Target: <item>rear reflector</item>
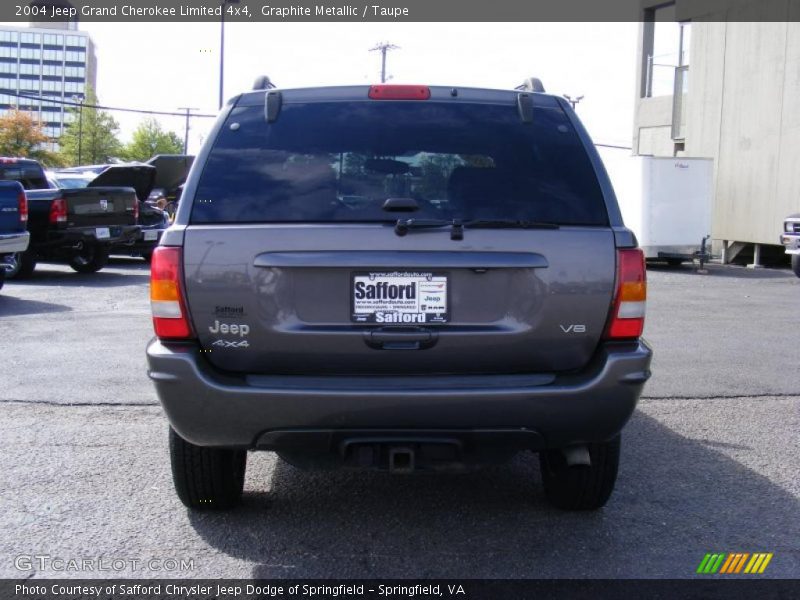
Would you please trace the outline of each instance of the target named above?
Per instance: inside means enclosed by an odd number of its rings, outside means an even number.
[[[612,317],[607,330],[606,339],[635,339],[640,337],[643,333],[646,304],[646,274],[644,254],[640,249],[623,249],[618,251],[617,264],[617,288],[612,310]]]
[[[426,100],[430,98],[431,94],[429,87],[416,85],[374,85],[370,87],[368,97],[377,100]]]
[[[151,285],[150,289],[151,307],[155,332],[160,339],[187,339],[193,336],[184,299],[182,283],[182,249],[177,247],[156,247],[153,253],[151,264]]]
[[[28,204],[26,196],[24,192],[20,192],[18,196],[18,211],[19,219],[21,223],[26,223],[28,220]]]

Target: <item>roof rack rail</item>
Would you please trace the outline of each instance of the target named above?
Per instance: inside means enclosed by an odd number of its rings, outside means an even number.
[[[531,77],[524,80],[523,83],[515,88],[516,90],[533,92],[540,93],[545,93],[545,89],[541,80],[535,77]]]
[[[265,75],[263,75],[256,78],[252,87],[253,90],[265,90],[277,88],[271,81],[269,77]]]

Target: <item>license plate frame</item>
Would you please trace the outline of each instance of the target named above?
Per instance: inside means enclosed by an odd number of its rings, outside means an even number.
[[[99,227],[95,229],[95,235],[98,240],[105,239],[110,239],[111,235],[111,230],[107,227]]]
[[[156,230],[147,230],[143,231],[143,241],[157,241],[158,239],[158,233],[160,233]]]
[[[450,279],[448,273],[442,272],[407,270],[374,270],[352,272],[350,278],[350,296],[351,322],[391,325],[421,325],[444,324],[450,321]],[[413,284],[413,298],[409,297],[411,291],[408,286]],[[395,293],[388,286],[398,286]],[[388,297],[394,293],[398,295],[394,298]],[[386,286],[379,286],[384,281]],[[360,282],[365,285],[357,287]]]

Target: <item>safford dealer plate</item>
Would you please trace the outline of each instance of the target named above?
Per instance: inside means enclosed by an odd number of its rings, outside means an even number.
[[[367,323],[403,324],[445,323],[449,320],[447,275],[425,272],[369,272],[353,274],[351,321]]]

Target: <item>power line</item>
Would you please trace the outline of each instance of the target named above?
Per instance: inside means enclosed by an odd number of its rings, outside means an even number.
[[[89,108],[123,112],[169,116],[185,116],[185,112],[174,112],[116,107],[101,105],[83,103],[83,108]],[[61,105],[79,107],[82,103],[62,100],[56,97],[39,96],[31,94],[26,94],[0,88],[0,94],[5,94],[21,98],[41,101]],[[192,113],[191,117],[216,118],[216,114]]]
[[[597,147],[613,148],[616,149],[632,150],[632,147],[628,146],[617,145],[600,143],[593,144]]]

